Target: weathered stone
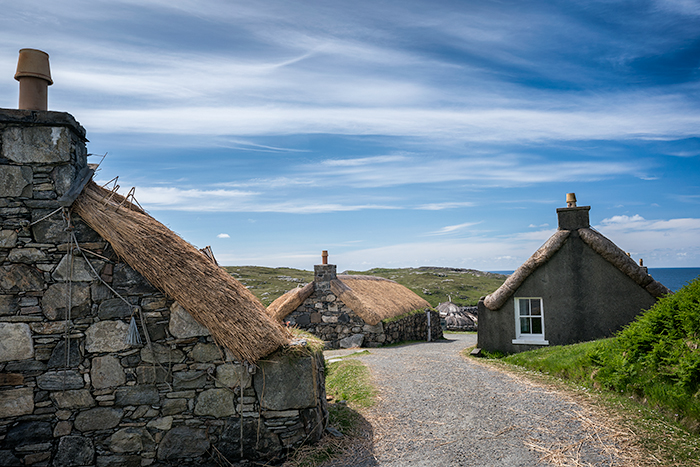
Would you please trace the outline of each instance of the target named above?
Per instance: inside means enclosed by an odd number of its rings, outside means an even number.
[[[333,324],[338,322],[338,317],[333,315],[322,315],[322,321],[325,323]]]
[[[119,298],[115,298],[111,299],[105,300],[99,305],[98,316],[101,320],[106,320],[116,318],[127,318],[131,316],[132,312],[132,306],[128,305]]]
[[[216,445],[217,449],[224,458],[232,460],[240,459],[242,447],[243,456],[247,459],[262,459],[270,461],[270,464],[276,464],[279,459],[283,456],[283,448],[278,436],[268,430],[264,424],[260,424],[254,419],[243,419],[243,430],[241,430],[241,418],[229,418],[226,422],[224,429]]]
[[[62,334],[66,331],[69,321],[57,321],[55,322],[42,322],[30,323],[30,327],[33,333],[38,334]]]
[[[233,398],[234,396],[233,392],[227,389],[210,389],[202,392],[198,396],[194,411],[195,415],[205,416],[207,415],[217,417],[217,418],[230,416],[235,414],[235,410]]]
[[[0,267],[0,288],[6,292],[39,291],[43,290],[44,283],[43,274],[39,270],[24,264],[13,264]]]
[[[112,286],[116,288],[124,290],[131,294],[150,293],[157,293],[156,289],[150,285],[147,280],[136,271],[124,263],[119,263],[114,266]]]
[[[101,389],[123,385],[126,380],[123,369],[118,359],[111,355],[100,357],[93,357],[90,372],[92,385],[96,389]]]
[[[104,352],[116,352],[129,348],[129,344],[125,343],[128,331],[128,325],[121,321],[101,321],[90,326],[85,332],[85,347],[87,352],[95,353]]]
[[[317,312],[314,312],[309,315],[310,319],[310,322],[314,324],[321,323],[322,321],[322,317],[321,313]]]
[[[63,420],[65,421],[59,421],[54,428],[53,433],[54,438],[65,436],[70,434],[72,430],[73,424],[71,421]]]
[[[217,366],[216,372],[216,387],[225,387],[232,388],[239,386],[242,388],[246,388],[251,387],[252,381],[252,376],[241,364],[225,364]]]
[[[203,343],[196,344],[191,353],[191,358],[198,362],[209,362],[219,360],[223,360],[224,356],[216,344],[210,343],[205,344]]]
[[[146,467],[152,459],[143,458],[139,455],[136,454],[132,455],[98,455],[96,459],[96,467]]]
[[[150,384],[166,382],[171,382],[173,378],[171,373],[165,368],[158,366],[154,367],[151,363],[151,365],[141,365],[136,368],[137,382],[139,384]]]
[[[9,429],[5,438],[4,443],[5,447],[14,447],[20,445],[25,445],[38,444],[52,438],[52,431],[50,423],[42,421],[22,421]]]
[[[22,466],[22,462],[9,450],[0,450],[0,465],[9,467]]]
[[[339,343],[340,348],[348,348],[361,347],[364,340],[364,334],[355,334],[340,340]]]
[[[34,357],[34,350],[30,327],[25,323],[16,323],[0,322],[0,362],[28,359]]]
[[[17,373],[0,373],[0,386],[18,386],[24,384],[24,375]]]
[[[46,370],[46,364],[40,361],[34,360],[24,360],[22,361],[16,361],[8,363],[5,368],[5,371],[10,372],[18,372],[22,373],[26,376],[36,376],[42,373]]]
[[[124,428],[114,433],[109,440],[109,447],[110,451],[117,453],[139,452],[139,451],[143,450],[143,444],[142,437],[143,433],[140,429],[128,427],[130,428]]]
[[[19,388],[0,391],[0,414],[4,417],[12,417],[22,415],[31,414],[34,409],[34,393],[33,388]]]
[[[343,323],[344,324],[349,322],[350,320],[350,318],[348,314],[347,313],[343,313],[339,315],[338,320],[339,323]]]
[[[257,394],[261,395],[261,407],[268,410],[280,410],[299,409],[317,405],[313,395],[318,392],[316,385],[316,378],[317,370],[315,357],[303,357],[277,356],[271,361],[266,361],[259,364],[262,371],[258,371],[254,376],[253,383]]]
[[[90,285],[90,289],[91,297],[93,302],[100,302],[107,299],[111,298],[114,296],[107,286],[97,282],[95,282]]]
[[[163,401],[161,412],[164,416],[177,414],[188,410],[188,401],[185,399],[167,399]]]
[[[302,314],[297,316],[296,318],[296,322],[297,324],[302,326],[310,324],[310,317],[308,313],[304,313]]]
[[[2,156],[14,162],[25,164],[33,163],[44,164],[62,162],[69,162],[71,158],[71,140],[70,129],[63,127],[46,127],[42,126],[30,127],[8,127],[3,133]]]
[[[28,455],[23,458],[24,465],[33,465],[46,460],[50,459],[51,455],[51,452],[39,452],[37,453],[33,453]],[[49,450],[51,448],[51,444],[47,442]]]
[[[366,333],[375,333],[380,334],[384,332],[383,322],[382,324],[381,322],[376,325],[372,325],[366,324],[363,326],[362,331]]]
[[[60,390],[81,389],[84,385],[84,380],[81,374],[76,370],[60,370],[56,371],[49,371],[37,377],[37,385],[42,389],[52,391]]]
[[[149,428],[157,429],[162,431],[166,431],[171,429],[173,420],[173,416],[166,416],[153,420],[149,421],[146,426]]]
[[[12,295],[0,295],[0,316],[9,315],[15,315],[19,310],[19,302],[16,296]]]
[[[146,404],[151,405],[158,404],[160,399],[158,392],[155,386],[151,385],[137,385],[135,386],[120,387],[115,392],[115,405],[118,406],[139,405]]]
[[[52,278],[57,281],[83,281],[88,282],[96,279],[95,275],[85,259],[81,256],[73,256],[72,261],[72,270],[71,267],[71,254],[66,254],[61,260],[52,275]],[[97,272],[102,268],[103,264],[101,261],[91,261],[93,267]]]
[[[157,453],[158,460],[162,461],[175,460],[187,457],[198,457],[204,454],[209,449],[210,445],[204,429],[197,429],[181,426],[173,428],[167,432],[160,443]]]
[[[45,316],[50,320],[63,319],[67,317],[65,312],[68,305],[68,283],[63,282],[53,284],[47,289],[42,298],[42,310]],[[71,290],[71,318],[83,317],[89,309],[90,291],[88,283],[72,282],[70,286]]]
[[[79,436],[63,436],[60,440],[57,452],[53,462],[54,466],[58,467],[81,466],[89,466],[94,464],[95,452],[93,442],[90,438]]]
[[[117,426],[121,420],[123,415],[123,410],[107,407],[97,407],[81,412],[75,417],[74,428],[82,432],[111,429]]]
[[[204,336],[208,336],[210,334],[206,327],[200,324],[180,305],[176,302],[174,302],[170,309],[171,311],[169,327],[170,333],[177,338],[186,338]]]
[[[0,198],[15,197],[31,197],[33,175],[31,167],[23,166],[18,166],[2,165],[2,170],[0,170]]]
[[[0,230],[0,248],[14,248],[17,242],[17,232],[13,230]]]
[[[46,260],[46,256],[44,252],[38,249],[34,248],[15,248],[10,251],[6,260],[13,263],[21,263],[30,264]]]
[[[171,363],[172,364],[181,362],[185,359],[185,355],[182,351],[155,343],[152,343],[153,352],[145,346],[140,353],[142,362],[153,363],[157,361],[158,363],[165,364]],[[155,359],[153,354],[153,353],[155,353]]]
[[[82,360],[78,340],[72,338],[70,341],[68,360],[66,358],[66,342],[63,338],[54,348],[51,354],[51,356],[48,362],[47,367],[51,369],[56,368],[74,368],[78,366]]]
[[[77,178],[78,168],[71,164],[70,164],[56,166],[51,173],[51,179],[53,180],[56,192],[60,196],[69,190],[74,180]]]
[[[207,374],[203,371],[181,371],[173,373],[173,385],[175,390],[190,389],[195,389],[203,386],[207,379]]]
[[[144,297],[141,302],[141,306],[144,311],[150,311],[165,308],[167,304],[166,298],[162,296],[157,296],[153,297]]]

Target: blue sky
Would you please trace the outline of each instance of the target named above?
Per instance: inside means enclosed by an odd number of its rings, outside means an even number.
[[[54,85],[49,88],[49,109],[72,113],[88,131],[88,151],[106,157],[96,178],[105,182],[118,175],[122,192],[136,186],[136,198],[152,215],[198,247],[211,245],[220,264],[313,267],[324,248],[340,270],[431,265],[496,270],[515,269],[556,230],[556,207],[564,207],[566,192],[576,192],[580,205],[591,205],[591,225],[650,267],[700,267],[700,2],[695,0],[621,1],[354,1],[262,2],[154,0],[122,1],[2,2],[0,25],[0,107],[16,108],[18,87],[13,78],[19,48],[37,48],[50,53]]]

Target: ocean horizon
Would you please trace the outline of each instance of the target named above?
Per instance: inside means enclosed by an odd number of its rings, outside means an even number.
[[[675,292],[694,279],[700,276],[700,267],[691,268],[649,268],[648,271],[653,278],[664,285],[672,291]],[[503,270],[499,271],[488,271],[488,272],[507,275],[513,274],[514,270]]]

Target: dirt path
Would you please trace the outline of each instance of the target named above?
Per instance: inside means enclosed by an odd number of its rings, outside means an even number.
[[[361,413],[371,425],[369,439],[350,457],[329,463],[328,467],[351,466],[529,466],[544,465],[577,466],[608,466],[635,465],[632,460],[624,460],[630,450],[622,449],[627,442],[627,434],[601,421],[605,416],[561,393],[459,356],[461,350],[476,343],[476,335],[448,335],[448,341],[371,350],[370,354],[357,357],[369,366],[380,393],[378,405]]]

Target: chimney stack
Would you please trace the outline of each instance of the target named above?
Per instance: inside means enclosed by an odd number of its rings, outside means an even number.
[[[558,220],[558,226],[559,230],[576,230],[582,228],[590,228],[589,216],[590,206],[584,206],[578,207],[575,193],[567,193],[566,197],[567,207],[565,208],[557,208]]]
[[[49,55],[42,51],[34,49],[20,49],[16,73],[14,78],[19,81],[19,110],[37,110],[44,111],[48,110],[48,86],[53,84],[50,72]]]
[[[313,266],[315,275],[314,280],[314,290],[317,291],[330,292],[330,284],[332,280],[336,279],[337,275],[337,269],[336,265],[328,264],[328,254],[327,250],[322,250],[322,264]]]

